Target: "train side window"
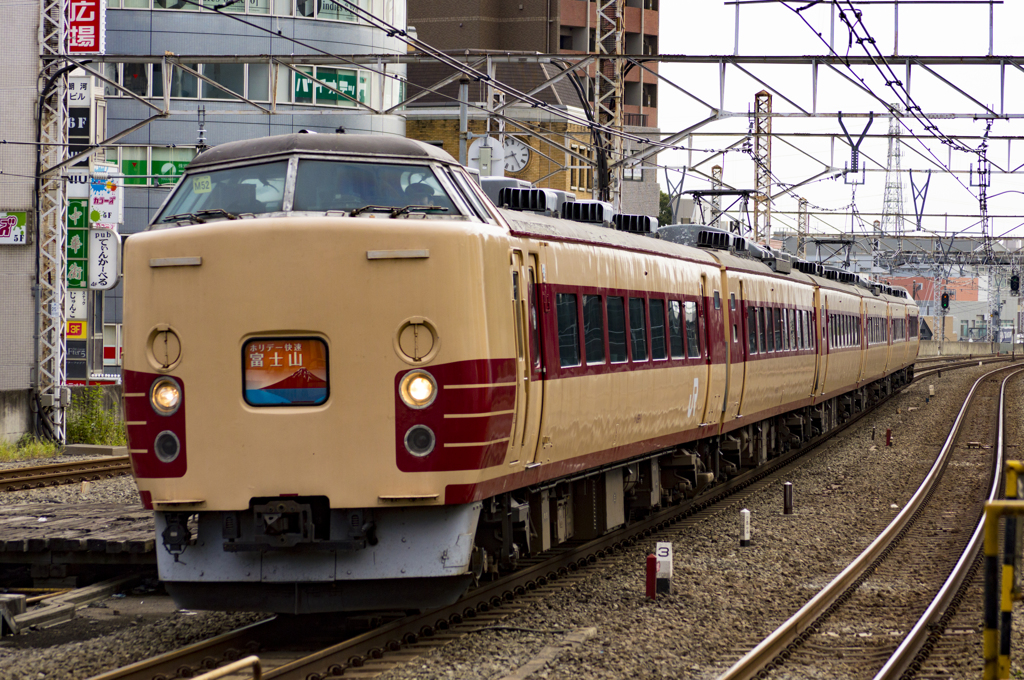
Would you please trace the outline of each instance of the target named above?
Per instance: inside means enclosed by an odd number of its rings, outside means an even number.
[[[803,321],[802,311],[794,310],[793,315],[794,313],[793,319],[796,335],[796,349],[800,350],[804,349],[804,337],[802,319]]]
[[[788,350],[792,348],[789,343],[788,320],[788,313],[786,309],[782,308],[776,311],[780,314],[780,324],[782,335],[782,345],[783,350]]]
[[[587,364],[601,364],[605,363],[603,305],[601,296],[591,295],[583,295],[583,313],[585,356]]]
[[[775,309],[775,351],[782,351],[782,309]]]
[[[580,366],[579,329],[578,325],[577,298],[576,294],[559,293],[556,297],[556,307],[559,343],[560,365],[563,367]]]
[[[713,295],[714,301],[714,309],[718,310],[721,309],[721,303],[719,291],[715,290]]]
[[[773,324],[772,317],[772,310],[769,308],[762,308],[761,323],[762,340],[764,344],[764,352],[770,352],[774,350],[774,345],[772,329]]]
[[[627,361],[624,297],[607,297],[607,315],[609,348],[610,362],[615,363],[621,363]]]
[[[684,302],[688,357],[692,358],[699,357],[702,355],[698,329],[698,311],[696,303],[691,301]]]
[[[656,299],[649,300],[650,325],[651,331],[651,354],[653,360],[667,359],[665,316],[664,300]]]
[[[669,301],[668,311],[668,315],[670,346],[671,357],[675,359],[684,358],[685,354],[682,331],[682,321],[681,304],[678,300]]]
[[[799,348],[798,344],[796,320],[796,310],[790,309],[787,310],[787,314],[789,325],[790,348],[795,350]]]
[[[645,313],[645,306],[643,298],[629,298],[629,319],[632,359],[634,362],[647,361],[647,333]]]
[[[817,337],[810,311],[806,311],[805,315],[807,326],[808,349],[816,349]]]
[[[758,346],[762,352],[767,352],[771,351],[771,346],[769,343],[768,339],[771,334],[768,331],[768,309],[761,307],[758,312],[758,332],[760,335]]]
[[[736,308],[736,298],[735,293],[730,293],[730,310],[735,310]]]
[[[748,346],[747,350],[748,354],[754,354],[758,353],[757,338],[757,309],[752,307],[748,309],[748,317],[747,321],[748,327]]]

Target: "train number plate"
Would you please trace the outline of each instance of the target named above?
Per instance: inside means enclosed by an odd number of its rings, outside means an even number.
[[[248,341],[243,348],[243,390],[245,401],[252,406],[306,406],[324,404],[329,396],[328,350],[325,341],[315,338],[301,337],[297,338],[261,338]]]

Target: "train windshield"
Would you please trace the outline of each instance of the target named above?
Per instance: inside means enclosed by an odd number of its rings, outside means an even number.
[[[452,199],[446,182],[429,165],[376,163],[299,159],[294,177],[294,190],[288,191],[288,160],[216,170],[187,172],[153,225],[156,229],[179,225],[293,212],[356,215],[387,212],[393,218],[415,213],[419,216],[461,216],[460,204]]]
[[[415,165],[307,160],[299,160],[292,210],[302,212],[342,211],[363,213],[376,209],[386,209],[446,215],[459,214],[451,199],[430,167],[425,165]]]
[[[270,163],[188,174],[179,184],[159,218],[155,222],[155,226],[169,226],[183,221],[200,222],[218,219],[230,219],[243,215],[280,212],[282,208],[288,165],[287,160]]]

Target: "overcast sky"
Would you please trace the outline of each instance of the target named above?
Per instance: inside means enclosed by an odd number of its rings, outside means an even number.
[[[989,4],[956,5],[899,4],[899,55],[987,55],[989,47]],[[743,55],[824,55],[830,53],[815,31],[830,39],[830,3],[823,3],[802,13],[814,30],[799,15],[780,3],[743,5],[740,12],[739,53]],[[661,0],[660,50],[665,54],[710,55],[734,54],[736,10],[720,0]],[[905,214],[914,213],[907,170],[913,168],[915,184],[923,184],[924,175],[915,171],[934,168],[925,208],[928,213],[978,215],[977,187],[971,187],[967,173],[956,178],[940,172],[939,163],[965,172],[977,156],[950,150],[935,138],[905,148],[901,161]],[[789,139],[799,150],[775,138],[772,145],[772,172],[780,181],[793,184],[804,180],[824,169],[800,150],[840,168],[850,163],[849,148],[842,144],[823,139]],[[825,113],[876,112],[869,134],[886,133],[890,122],[879,101],[858,90],[824,68],[819,68],[817,111]],[[992,234],[1010,233],[1024,238],[1024,192],[1024,183],[1015,175],[992,175],[989,211],[993,216]],[[927,113],[976,113],[980,108],[919,67],[914,67],[910,86],[912,99]],[[804,109],[812,110],[811,66],[768,67],[760,65],[744,67]],[[659,89],[659,125],[668,134],[694,124],[710,115],[707,108],[663,82]],[[937,67],[936,71],[976,98],[999,110],[999,68]],[[719,104],[718,65],[663,65],[660,73],[710,104]],[[1024,3],[1012,1],[994,7],[994,55],[1021,56],[1017,29],[1024,24]],[[864,24],[884,56],[894,54],[894,5],[858,5]],[[841,179],[821,181],[795,190],[814,205],[835,209],[850,205],[853,188]],[[746,114],[762,85],[733,67],[727,68],[725,109]],[[855,203],[862,212],[881,212],[886,174],[868,172],[865,184],[856,188]],[[754,188],[754,165],[742,153],[725,154],[723,181],[738,188]],[[774,118],[773,132],[842,132],[836,118]],[[1000,141],[990,144],[990,158],[998,165],[1012,169],[1024,163],[1024,143]],[[1024,113],[1024,72],[1007,66],[1005,112]],[[985,121],[932,119],[940,130],[950,136],[985,134]],[[884,101],[898,101],[880,74],[872,66],[858,66],[854,70]],[[813,231],[851,231],[851,218],[838,214],[812,218]],[[970,226],[978,218],[924,218],[924,230],[979,228]],[[836,15],[834,47],[839,54],[866,55],[862,45],[849,46],[847,30]],[[861,148],[865,156],[886,165],[887,139],[866,139]],[[749,120],[744,116],[711,124],[702,131],[743,133]],[[1024,121],[999,121],[992,125],[991,136],[1012,136],[1024,133]],[[737,137],[694,137],[694,148],[721,149],[736,141]],[[691,165],[688,152],[670,152],[659,155],[659,163],[670,166]],[[785,195],[776,199],[773,210],[796,212],[797,199]],[[796,107],[777,96],[773,97],[774,112],[799,112]],[[864,129],[867,118],[846,119],[847,129],[856,136]],[[684,189],[708,188],[708,182],[689,174]],[[772,228],[795,226],[795,217],[779,214]],[[922,124],[905,118],[908,128],[923,134]],[[963,140],[964,145],[976,148],[981,140]],[[692,164],[709,154],[693,152]],[[805,6],[807,1],[786,3],[793,8]],[[899,79],[906,76],[902,66],[895,69]],[[711,162],[701,168],[710,175]]]

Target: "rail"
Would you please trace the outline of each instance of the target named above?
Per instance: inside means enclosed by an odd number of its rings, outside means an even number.
[[[845,594],[897,539],[926,502],[934,486],[939,479],[949,458],[968,409],[980,385],[991,376],[1007,368],[1003,367],[984,374],[973,384],[934,463],[919,488],[897,516],[861,554],[825,587],[792,616],[720,676],[718,680],[741,680],[755,677],[772,663],[774,659],[792,649],[802,635]]]
[[[131,464],[128,455],[105,458],[9,469],[0,471],[0,492],[11,492],[88,481],[95,481],[131,473]]]

